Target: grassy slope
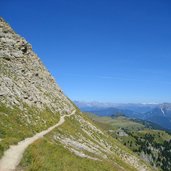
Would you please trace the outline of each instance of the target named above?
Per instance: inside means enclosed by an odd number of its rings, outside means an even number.
[[[11,144],[15,144],[20,141],[27,137],[34,135],[37,132],[39,132],[58,122],[59,118],[59,114],[54,114],[50,111],[47,109],[41,111],[33,107],[30,107],[24,104],[25,112],[16,107],[12,109],[2,104],[0,106],[0,119],[1,117],[0,124],[0,140],[1,138],[0,145],[0,158],[3,154],[3,153]]]
[[[165,140],[169,140],[171,139],[171,135],[166,132],[162,130],[158,130],[152,129],[145,127],[146,126],[139,122],[137,122],[135,121],[125,117],[120,116],[112,119],[111,117],[99,117],[95,115],[91,114],[88,113],[87,115],[98,125],[102,128],[108,132],[110,130],[116,130],[120,128],[126,131],[131,132],[132,135],[135,135],[141,137],[145,136],[145,134],[150,134],[155,137],[154,138],[155,141],[161,143],[159,142],[163,143]],[[131,140],[135,140],[134,139],[133,137],[118,137],[115,132],[111,133],[113,137],[117,138],[124,143],[127,141]]]
[[[28,148],[26,154],[25,152],[24,158],[21,164],[22,168],[26,171],[48,171],[46,170],[55,171],[72,171],[70,170],[77,171],[99,171],[101,170],[106,171],[115,170],[112,165],[112,163],[104,161],[102,162],[91,160],[92,159],[81,158],[73,154],[68,150],[63,147],[64,146],[59,143],[53,143],[44,137],[43,139],[39,140],[32,145]]]
[[[1,138],[0,145],[0,157],[2,156],[4,151],[12,144],[15,144],[20,141],[27,137],[34,135],[37,132],[39,132],[53,125],[59,121],[59,118],[60,114],[58,113],[54,113],[47,108],[43,110],[39,110],[38,108],[24,104],[19,98],[18,101],[21,108],[23,108],[22,111],[19,107],[13,106],[6,106],[5,103],[0,103],[0,140]],[[17,73],[13,71],[13,67],[9,66],[9,61],[4,59],[5,58],[0,57],[0,77],[5,77],[10,78],[15,84],[15,81],[20,79],[20,77],[18,77]],[[20,64],[16,61],[20,59],[13,59],[13,63]],[[5,100],[5,95],[4,97],[0,97],[0,100]],[[29,67],[24,65],[24,63],[26,62],[23,62],[22,67]],[[26,61],[28,59],[22,58]],[[49,94],[45,94],[46,97]],[[58,105],[62,106],[62,103]]]
[[[107,131],[112,130],[116,130],[120,128],[121,128],[126,131],[130,132],[139,136],[143,136],[146,134],[150,134],[154,136],[156,142],[162,142],[166,140],[170,140],[171,139],[171,135],[166,132],[167,131],[162,130],[158,130],[151,128],[151,129],[147,127],[141,123],[125,117],[120,116],[113,119],[110,117],[99,117],[95,115],[91,114],[87,114],[92,120],[102,128]]]
[[[107,132],[113,137],[117,139],[123,144],[132,150],[138,152],[139,154],[140,150],[141,149],[148,149],[145,142],[151,142],[151,145],[155,147],[156,145],[154,144],[158,144],[160,148],[166,141],[167,141],[171,140],[171,135],[166,132],[167,131],[151,129],[142,124],[142,123],[134,121],[124,117],[117,117],[112,119],[111,117],[99,117],[92,114],[88,114],[89,117],[93,119],[92,120]],[[123,129],[127,134],[128,132],[128,136],[120,136],[116,133],[119,128]],[[142,142],[143,143],[137,143],[138,138],[140,138]],[[151,164],[154,165],[154,163]],[[112,130],[114,131],[109,131]]]
[[[113,119],[110,117],[100,117],[90,114],[89,113],[89,117],[93,119],[91,120],[93,120],[99,125],[105,129],[108,130],[111,128],[112,129],[117,129],[121,128],[128,129],[136,130],[140,130],[144,128],[145,128],[144,125],[141,124],[133,121],[121,116],[119,117],[116,118],[118,119]]]
[[[125,143],[127,147],[130,148],[130,145],[134,148],[132,149],[137,149],[138,147],[134,142],[135,142],[135,138],[130,136],[126,136],[120,137],[116,134],[116,131],[121,128],[125,130],[129,130],[137,132],[139,130],[144,130],[145,128],[145,126],[139,123],[137,123],[122,116],[117,117],[113,119],[110,117],[100,117],[93,114],[87,113],[87,114],[94,122],[95,123],[104,130],[108,133],[113,137],[116,139],[118,139],[121,143],[125,145]],[[132,142],[131,144],[127,143],[128,142]],[[110,130],[112,131],[114,132],[110,132]]]
[[[57,128],[45,137],[37,141],[30,146],[26,151],[24,155],[23,159],[20,164],[20,167],[27,171],[43,171],[47,170],[54,171],[72,171],[70,170],[79,171],[116,171],[121,171],[123,167],[126,171],[133,171],[134,169],[129,165],[122,161],[118,156],[116,151],[116,155],[109,155],[107,160],[100,158],[101,161],[97,161],[79,157],[74,154],[68,150],[58,141],[54,140],[54,136],[58,134],[67,136],[68,137],[73,137],[79,140],[80,136],[81,135],[90,140],[93,141],[88,135],[83,132],[79,122],[73,117],[67,118],[64,124],[58,128]],[[132,154],[130,151],[115,140],[109,136],[107,137],[100,137],[100,139],[104,139],[114,147],[116,146],[123,150],[123,151],[127,153]],[[88,154],[94,157],[100,157],[95,154]],[[82,115],[83,118],[91,122],[87,117]],[[100,135],[93,135],[97,137]],[[81,114],[76,113],[80,116]]]

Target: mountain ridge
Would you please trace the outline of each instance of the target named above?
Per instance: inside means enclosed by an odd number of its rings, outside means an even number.
[[[121,113],[131,118],[140,119],[150,121],[161,126],[162,128],[167,130],[171,130],[171,103],[151,104],[127,104],[115,104],[109,103],[111,104],[95,103],[88,103],[76,101],[75,103],[79,106],[82,111],[86,112],[90,112],[100,116],[109,116],[116,115],[119,113]]]
[[[18,170],[34,170],[38,171],[47,170],[53,171],[70,170],[85,170],[85,166],[87,171],[98,170],[103,170],[107,169],[112,171],[116,170],[120,171],[121,170],[125,171],[129,170],[148,171],[152,170],[150,165],[149,165],[143,161],[131,151],[116,140],[108,136],[77,108],[73,102],[67,97],[66,97],[44,65],[33,51],[30,44],[13,31],[11,27],[2,19],[0,19],[0,66],[1,70],[0,75],[0,115],[1,119],[0,124],[0,158],[4,157],[4,153],[13,145],[16,145],[26,138],[31,137],[46,130],[60,121],[61,117],[68,116],[71,112],[75,110],[75,114],[67,118],[63,124],[56,128],[40,139],[32,143],[24,152],[22,160],[17,167]]]

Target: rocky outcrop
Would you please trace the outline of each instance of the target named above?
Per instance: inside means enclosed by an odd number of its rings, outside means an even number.
[[[40,60],[37,56],[32,50],[31,46],[25,39],[21,37],[13,31],[11,27],[0,17],[0,102],[9,106],[9,107],[18,106],[22,109],[24,104],[37,107],[43,109],[48,107],[51,111],[55,112],[66,113],[72,111],[74,107],[68,98],[64,95],[62,91],[56,83],[54,79],[44,66]]]
[[[23,57],[23,55],[31,56],[35,54],[32,52],[32,48],[30,44],[23,38],[16,34],[15,33],[9,25],[1,18],[0,19],[0,57],[2,57],[6,59],[6,60],[10,60],[12,58],[16,58]]]

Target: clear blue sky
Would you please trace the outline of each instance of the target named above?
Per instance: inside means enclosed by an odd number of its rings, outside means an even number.
[[[26,0],[0,0],[0,14],[15,30],[29,41],[32,45],[34,50],[55,78],[64,91],[71,99],[89,101],[116,102],[171,102],[171,0],[71,0]]]

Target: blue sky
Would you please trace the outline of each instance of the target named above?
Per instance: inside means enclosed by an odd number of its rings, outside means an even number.
[[[25,1],[21,0],[0,0],[0,14],[14,29],[31,43],[35,52],[36,52],[48,69],[56,79],[59,85],[70,98],[75,100],[90,101],[133,103],[142,102],[171,102],[171,94],[170,92],[171,82],[171,0],[83,0],[50,0],[46,1],[34,0]]]

